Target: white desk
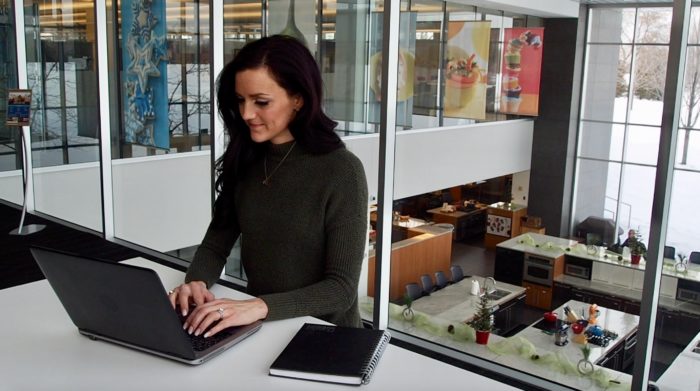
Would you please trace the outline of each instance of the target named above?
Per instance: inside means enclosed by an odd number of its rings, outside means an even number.
[[[680,353],[669,367],[661,376],[656,383],[660,390],[665,391],[691,391],[700,390],[700,373],[697,372],[700,367],[700,353],[694,351],[695,347],[700,344],[700,332],[684,350]]]
[[[161,390],[174,391],[187,389],[224,390],[350,390],[345,386],[268,376],[268,367],[304,322],[323,322],[315,318],[305,317],[264,323],[263,327],[255,334],[203,365],[193,367],[101,341],[93,341],[79,334],[47,282],[42,281],[0,290],[2,314],[0,329],[3,336],[0,351],[0,390]],[[360,387],[362,390],[413,389],[458,386],[481,390],[515,390],[506,385],[395,346],[391,344],[384,353],[369,385]],[[144,259],[136,258],[126,263],[153,268],[158,273],[167,289],[183,281],[183,273]],[[217,285],[212,290],[218,296],[244,298],[248,296],[240,292]]]

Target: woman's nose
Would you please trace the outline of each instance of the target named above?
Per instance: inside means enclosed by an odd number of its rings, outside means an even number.
[[[239,108],[241,115],[244,120],[252,119],[255,115],[253,108],[250,104],[244,103],[239,104]]]

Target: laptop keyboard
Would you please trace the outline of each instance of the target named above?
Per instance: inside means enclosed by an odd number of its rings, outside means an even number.
[[[192,346],[195,351],[203,351],[215,345],[226,338],[231,334],[229,330],[225,329],[212,336],[204,339],[203,334],[197,336],[193,335],[195,334],[189,335]]]
[[[202,337],[206,332],[196,336],[193,334],[186,334],[189,336],[192,346],[195,351],[203,351],[217,344],[231,335],[235,327],[231,327],[220,331],[216,334],[207,338]],[[177,311],[178,316],[183,325],[187,317],[182,316],[180,311]],[[218,321],[212,324],[210,328],[218,323]]]

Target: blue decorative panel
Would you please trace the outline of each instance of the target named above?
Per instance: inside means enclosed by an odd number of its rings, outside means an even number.
[[[124,108],[124,142],[168,149],[170,140],[169,133],[167,85],[167,62],[168,58],[165,34],[165,0],[125,0],[122,4],[122,56],[123,60],[122,92]]]

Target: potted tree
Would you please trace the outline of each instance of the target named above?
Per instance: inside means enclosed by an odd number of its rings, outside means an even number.
[[[476,343],[486,345],[491,331],[493,327],[493,318],[491,308],[489,305],[489,300],[484,293],[480,298],[478,306],[478,311],[468,323],[468,325],[475,329],[476,333]]]
[[[645,256],[647,252],[647,249],[645,245],[642,241],[641,235],[637,231],[637,233],[628,239],[628,246],[630,250],[631,258],[631,264],[639,264],[642,256]]]

